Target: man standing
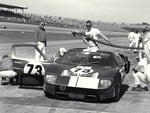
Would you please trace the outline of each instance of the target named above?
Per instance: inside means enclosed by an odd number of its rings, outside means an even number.
[[[150,29],[147,27],[146,27],[143,32],[144,42],[144,51],[146,55],[149,65],[150,63]]]
[[[145,74],[147,78],[147,84],[149,91],[150,89],[150,29],[147,27],[146,26],[143,32],[144,44],[144,51],[147,58],[147,61],[148,63],[145,70]]]
[[[47,46],[46,35],[46,31],[44,27],[45,27],[45,23],[43,22],[41,22],[38,28],[38,29],[35,30],[35,41],[38,45],[38,48],[43,52],[41,53],[45,54],[45,47]],[[36,59],[38,60],[42,60],[44,59],[40,56],[39,52],[36,51]]]
[[[135,43],[134,45],[135,40],[134,42],[134,38],[135,32],[134,34],[133,30],[128,34],[128,38],[130,45],[129,43],[129,47],[134,47]]]
[[[80,35],[81,33],[82,39],[87,46],[88,46],[86,50],[85,48],[85,51],[96,52],[99,48],[97,42],[90,39],[91,38],[96,39],[94,40],[98,40],[99,36],[105,40],[110,43],[109,39],[104,35],[103,35],[99,29],[93,27],[92,23],[89,19],[87,22],[86,20],[86,25],[87,31],[82,32],[78,32]]]
[[[138,30],[137,30],[134,35],[134,42],[135,40],[134,44],[135,42],[135,47],[138,48],[139,44],[139,40],[141,35]],[[137,50],[137,49],[135,49],[134,51],[136,54]]]

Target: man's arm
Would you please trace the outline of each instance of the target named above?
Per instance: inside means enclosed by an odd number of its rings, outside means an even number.
[[[110,43],[110,41],[105,35],[100,32],[99,32],[98,36],[99,36],[105,40]]]

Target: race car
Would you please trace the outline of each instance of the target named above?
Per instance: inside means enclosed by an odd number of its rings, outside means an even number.
[[[102,51],[98,50],[97,52],[93,52],[85,51],[85,48],[75,48],[67,51],[64,56],[63,56],[59,58],[48,66],[44,78],[44,92],[47,97],[51,97],[63,99],[79,99],[89,101],[101,101],[107,99],[111,99],[117,102],[120,98],[120,92],[121,84],[124,78],[129,71],[130,66],[130,62],[128,59],[128,57],[123,55],[124,54],[119,54],[115,52],[106,51]]]
[[[18,75],[10,81],[14,81],[18,84],[24,86],[41,86],[43,85],[43,81],[45,73],[47,67],[50,63],[48,58],[41,52],[37,46],[37,44],[33,43],[25,43],[23,44],[13,44],[12,47],[12,56],[14,72],[15,70],[18,74]],[[41,56],[43,59],[44,60],[36,59],[36,52],[38,52]]]

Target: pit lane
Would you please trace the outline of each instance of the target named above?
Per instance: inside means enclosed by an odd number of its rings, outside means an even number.
[[[45,97],[42,88],[21,88],[18,86],[12,86],[8,85],[4,86],[0,86],[0,113],[62,113],[113,113],[149,113],[150,111],[150,106],[149,108],[150,100],[149,96],[150,97],[149,93],[145,91],[141,92],[132,92],[130,86],[133,86],[133,79],[130,72],[126,77],[123,84],[124,84],[122,88],[122,93],[120,101],[118,102],[112,103],[114,102],[107,101],[100,103],[94,103],[81,101],[71,100],[61,100],[49,98]],[[73,41],[56,41],[48,42],[47,53],[48,57],[49,57],[57,51],[59,47],[64,47],[68,49],[70,48],[77,47],[85,47],[85,46],[81,41],[77,40]],[[122,52],[129,56],[130,60],[133,60],[133,56],[135,56],[135,55],[127,50],[123,50],[115,48],[110,48],[101,45],[101,48],[104,49]],[[10,48],[9,50],[10,42],[9,44],[5,43],[6,44],[1,44],[0,49],[1,49],[1,53],[6,51],[8,53],[12,52]],[[124,43],[128,43],[124,41],[127,39],[122,39],[121,42]],[[116,43],[120,43],[119,39]],[[117,39],[113,39],[111,40],[115,40]]]

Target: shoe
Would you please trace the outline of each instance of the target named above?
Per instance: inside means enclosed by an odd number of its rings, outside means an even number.
[[[141,86],[138,85],[137,87],[133,87],[132,90],[133,91],[146,91],[146,89],[141,87]]]

